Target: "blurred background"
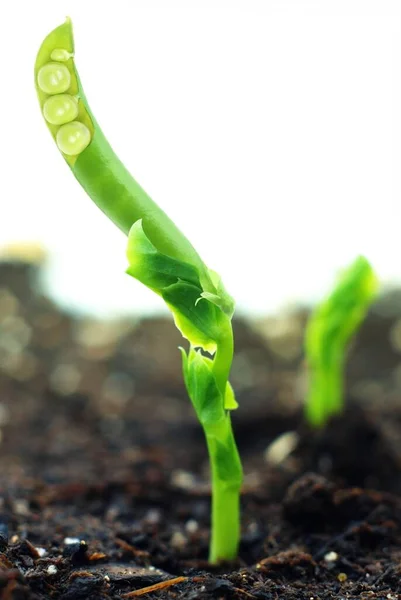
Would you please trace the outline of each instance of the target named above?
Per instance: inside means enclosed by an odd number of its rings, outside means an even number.
[[[3,92],[0,97],[2,115],[0,247],[30,241],[46,249],[45,272],[41,275],[52,296],[65,307],[100,316],[163,311],[160,300],[125,274],[125,238],[86,197],[57,150],[43,122],[35,95],[32,72],[36,52],[43,38],[69,14],[74,22],[77,64],[91,108],[118,154],[139,182],[183,230],[208,264],[221,273],[242,314],[267,314],[291,303],[314,301],[329,288],[337,270],[362,252],[371,260],[383,282],[399,282],[401,275],[399,231],[401,179],[401,4],[396,0],[291,0],[144,0],[97,2],[37,0],[34,4],[18,0],[3,7],[0,28]]]

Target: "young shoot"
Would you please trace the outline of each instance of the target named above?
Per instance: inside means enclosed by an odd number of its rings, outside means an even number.
[[[343,392],[344,364],[348,344],[364,319],[377,291],[378,283],[375,273],[366,258],[359,256],[348,268],[341,273],[335,286],[330,295],[314,310],[307,324],[305,339],[305,349],[309,380],[305,411],[306,418],[310,425],[317,427],[324,426],[328,419],[342,412],[344,404]]]
[[[228,380],[233,356],[233,338],[231,321],[234,310],[234,302],[225,289],[219,276],[207,267],[191,244],[162,210],[146,193],[133,178],[113,151],[89,108],[74,62],[74,44],[71,22],[68,18],[65,23],[54,30],[46,37],[39,50],[35,65],[35,84],[43,117],[58,148],[77,180],[96,204],[128,237],[127,257],[128,263],[127,273],[158,294],[170,309],[177,327],[189,343],[189,351],[181,350],[185,385],[205,435],[210,459],[212,483],[212,504],[210,562],[234,559],[237,554],[240,531],[239,496],[242,479],[242,469],[231,426],[230,411],[237,407],[233,391]],[[199,349],[209,352],[214,358],[206,358]]]

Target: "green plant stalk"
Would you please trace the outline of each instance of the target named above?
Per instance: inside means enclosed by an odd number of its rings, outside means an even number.
[[[225,395],[227,383],[229,377],[233,359],[234,349],[234,343],[231,319],[225,317],[222,321],[220,326],[221,330],[221,336],[217,346],[213,362],[213,367],[212,367],[216,382],[223,396]]]
[[[242,481],[242,467],[233,433],[230,413],[226,410],[224,420],[217,426],[203,425],[206,440],[211,468],[212,490],[212,532],[209,556],[209,562],[215,563],[222,559],[227,560],[234,559],[237,555],[240,536],[240,505],[239,500]],[[217,347],[212,369],[219,389],[225,394],[228,377],[232,362],[234,348],[231,321],[226,320],[225,333]]]
[[[209,555],[209,561],[214,564],[221,560],[231,560],[237,556],[240,533],[240,507],[239,500],[242,481],[242,468],[232,429],[230,414],[228,412],[225,419],[218,427],[204,427],[204,431],[210,459],[212,486],[212,531]],[[226,465],[225,469],[222,465]]]
[[[341,352],[341,348],[339,347],[333,350],[331,358],[326,370],[325,379],[326,377],[326,388],[329,394],[328,403],[328,413],[333,416],[340,415],[344,408],[344,379],[345,357],[345,353]]]
[[[231,320],[234,309],[233,299],[226,292],[218,275],[209,270],[191,244],[164,212],[148,195],[134,179],[114,152],[101,130],[88,105],[74,62],[74,45],[71,23],[69,19],[65,23],[51,32],[40,46],[35,65],[35,86],[45,121],[60,151],[78,181],[98,207],[128,236],[127,256],[129,261],[127,272],[162,297],[173,314],[177,327],[190,343],[190,354],[183,352],[183,371],[187,390],[204,431],[210,458],[212,485],[212,529],[210,553],[211,562],[234,559],[238,550],[240,530],[239,497],[242,478],[242,469],[231,426],[230,411],[238,407],[232,389],[228,381],[233,355],[233,338]],[[215,354],[213,361],[194,351],[198,346]]]
[[[310,387],[308,393],[308,401],[305,408],[305,415],[307,420],[312,426],[319,427],[330,417],[338,415],[342,412],[344,407],[343,378],[343,371],[344,367],[343,360],[341,359],[324,366],[317,368],[314,377],[311,378]]]

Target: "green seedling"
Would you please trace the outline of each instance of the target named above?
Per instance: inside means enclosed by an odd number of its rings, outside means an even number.
[[[377,291],[378,283],[375,273],[366,258],[359,256],[340,276],[332,292],[313,312],[307,325],[305,340],[305,350],[309,376],[308,391],[305,408],[306,418],[313,427],[322,427],[330,417],[337,415],[343,410],[344,400],[343,384],[344,378],[344,364],[348,344],[360,326]]]
[[[171,311],[178,329],[189,342],[189,352],[181,348],[185,385],[205,435],[210,459],[212,483],[212,526],[210,552],[210,562],[234,559],[237,555],[240,530],[239,497],[242,478],[242,469],[231,426],[230,411],[237,407],[233,391],[228,380],[233,356],[233,338],[231,321],[234,310],[234,302],[225,289],[219,276],[207,267],[185,236],[133,178],[116,155],[102,132],[87,103],[74,62],[74,43],[71,23],[68,18],[65,23],[54,30],[46,37],[39,50],[35,65],[35,84],[42,113],[56,145],[78,181],[97,205],[128,237],[127,257],[128,263],[127,273],[141,282],[161,297]]]

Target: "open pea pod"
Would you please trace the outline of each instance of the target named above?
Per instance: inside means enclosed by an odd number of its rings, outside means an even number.
[[[59,150],[79,182],[99,208],[127,235],[135,222],[142,218],[143,229],[153,245],[162,253],[193,265],[198,271],[203,291],[213,294],[217,293],[207,268],[192,245],[166,214],[149,196],[135,180],[119,159],[106,139],[87,102],[74,61],[74,42],[71,20],[67,19],[65,23],[56,28],[45,38],[38,52],[35,64],[35,86],[45,122]]]

